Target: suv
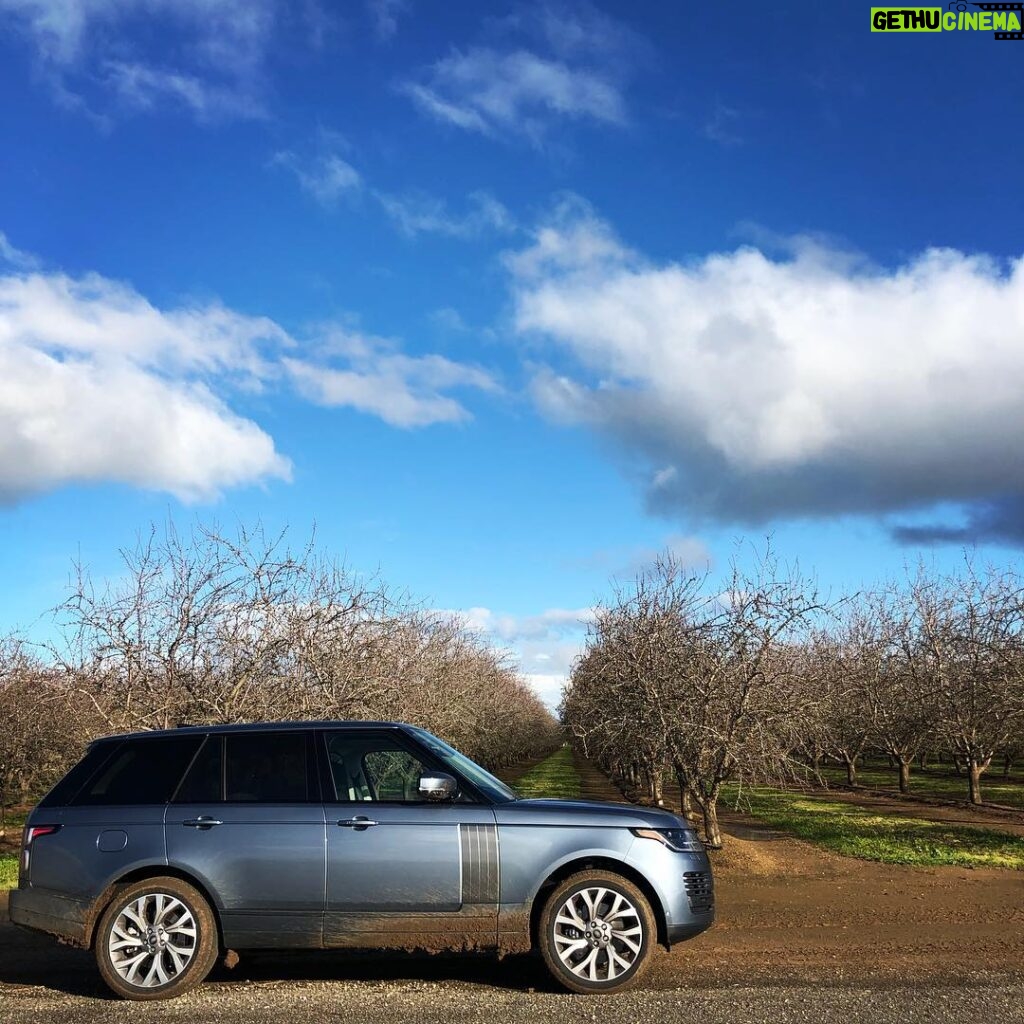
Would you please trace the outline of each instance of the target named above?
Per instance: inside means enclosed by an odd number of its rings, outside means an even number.
[[[713,920],[712,874],[701,842],[684,820],[663,810],[592,802],[524,798],[459,752],[421,728],[392,723],[318,722],[188,728],[101,738],[30,814],[25,831],[18,887],[10,896],[11,921],[93,950],[105,984],[122,997],[145,1000],[175,996],[202,982],[222,950],[356,948],[366,949],[540,951],[551,973],[566,988],[581,993],[617,991],[639,979],[655,950],[707,930]]]

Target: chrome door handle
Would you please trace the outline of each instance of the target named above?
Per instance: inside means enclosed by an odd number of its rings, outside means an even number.
[[[365,828],[378,825],[379,823],[364,816],[358,816],[353,818],[340,820],[336,823],[340,826],[360,830]]]
[[[206,816],[201,816],[194,819],[187,819],[182,822],[183,826],[202,829],[206,829],[215,826],[222,825],[223,821]]]

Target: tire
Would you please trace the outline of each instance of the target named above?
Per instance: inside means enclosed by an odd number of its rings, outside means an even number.
[[[558,982],[570,991],[583,994],[599,994],[623,991],[637,983],[648,967],[657,945],[657,923],[647,898],[632,882],[610,871],[588,870],[573,875],[557,886],[549,896],[539,921],[539,947],[549,971]]]
[[[184,881],[173,877],[153,877],[127,885],[119,890],[101,916],[94,938],[94,950],[100,974],[108,987],[119,997],[137,1001],[149,1001],[176,997],[200,984],[212,969],[217,957],[219,946],[217,926],[211,907],[199,891]]]

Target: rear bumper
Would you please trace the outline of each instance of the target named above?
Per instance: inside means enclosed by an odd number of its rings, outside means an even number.
[[[43,890],[27,888],[12,890],[9,895],[8,911],[11,922],[25,928],[53,935],[63,942],[78,946],[86,946],[87,906],[81,902]]]

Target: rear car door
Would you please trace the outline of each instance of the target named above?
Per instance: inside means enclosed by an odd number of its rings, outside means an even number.
[[[494,813],[490,806],[466,787],[455,800],[442,803],[424,802],[419,795],[419,776],[447,769],[400,730],[339,729],[324,732],[322,752],[326,760],[327,890],[324,938],[326,946],[493,946],[496,941],[498,886],[498,853]]]
[[[316,769],[313,732],[301,729],[240,731],[208,736],[166,812],[165,827],[168,863],[199,877],[218,903],[226,946],[241,948],[317,947],[321,945],[326,871],[325,822]]]
[[[23,869],[32,889],[57,891],[64,899],[89,904],[116,878],[136,868],[161,864],[164,857],[163,823],[165,807],[202,742],[202,735],[185,734],[105,739],[94,745],[80,764],[42,802],[36,816],[56,828],[55,834],[33,843]]]

